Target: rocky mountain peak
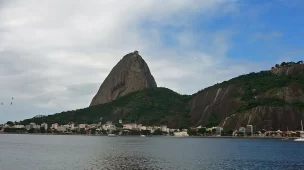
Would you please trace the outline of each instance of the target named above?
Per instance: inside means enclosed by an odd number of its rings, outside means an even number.
[[[92,100],[90,106],[102,104],[107,103],[118,98],[127,94],[147,88],[153,88],[157,87],[154,77],[153,77],[147,64],[141,56],[140,56],[138,50],[128,54],[123,57],[114,67],[101,85],[97,93]]]

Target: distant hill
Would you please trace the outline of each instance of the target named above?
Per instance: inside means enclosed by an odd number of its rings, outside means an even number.
[[[23,120],[21,123],[26,124],[33,122],[40,124],[44,122],[49,124],[54,123],[65,124],[69,122],[82,123],[99,123],[101,116],[103,122],[110,121],[118,122],[119,119],[123,119],[124,123],[133,122],[141,123],[147,125],[156,125],[167,124],[172,127],[190,126],[190,118],[188,104],[191,99],[191,96],[185,95],[181,95],[167,88],[154,88],[150,89],[147,89],[129,94],[109,103],[76,110],[59,113],[42,117]]]
[[[262,128],[278,130],[276,129],[286,130],[287,128],[292,129],[299,129],[300,121],[304,116],[304,76],[303,72],[304,68],[304,64],[295,64],[287,68],[285,67],[275,68],[278,70],[262,71],[258,73],[252,73],[240,76],[224,82],[207,88],[196,93],[190,103],[191,106],[190,111],[192,122],[197,125],[220,125],[227,129],[233,129],[250,124],[254,125],[257,130],[264,129]]]
[[[102,116],[104,122],[110,120],[116,122],[121,118],[126,122],[136,122],[148,125],[156,125],[165,124],[175,128],[182,127],[197,126],[201,125],[206,126],[221,126],[225,129],[235,129],[248,124],[253,124],[256,130],[266,129],[281,130],[295,130],[300,128],[300,120],[304,118],[304,64],[300,63],[294,63],[290,65],[279,66],[268,71],[263,71],[240,76],[204,89],[192,95],[181,95],[167,88],[151,88],[133,92],[108,103],[77,110],[64,112],[39,118],[26,119],[20,123],[27,124],[31,122],[40,123],[44,122],[49,123],[56,123],[64,124],[69,122],[84,123],[91,123],[98,122]]]

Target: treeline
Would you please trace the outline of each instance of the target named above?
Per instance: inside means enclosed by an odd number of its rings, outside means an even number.
[[[303,61],[301,60],[297,62],[282,62],[281,64],[277,64],[273,67],[272,68],[272,69],[276,68],[285,67],[289,67],[294,65],[295,64],[303,64]]]
[[[96,123],[100,122],[104,123],[108,121],[118,122],[119,119],[123,119],[123,123],[128,123],[135,122],[147,125],[147,126],[152,125],[170,124],[170,117],[180,115],[180,119],[184,119],[175,126],[180,126],[183,124],[190,125],[190,117],[186,117],[189,113],[188,104],[192,97],[188,95],[181,95],[169,89],[165,88],[155,88],[153,89],[147,89],[129,94],[109,103],[104,104],[81,109],[63,112],[52,115],[49,115],[44,117],[27,119],[20,122],[20,123],[25,125],[34,122],[32,123],[40,124],[44,123],[51,124],[55,123],[62,124],[66,124],[69,122],[73,122],[77,124],[85,123],[88,124]]]

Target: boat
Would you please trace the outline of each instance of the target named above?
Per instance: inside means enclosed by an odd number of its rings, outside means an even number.
[[[144,135],[140,135],[140,137],[147,137]]]
[[[300,138],[295,139],[294,141],[299,141],[304,142],[304,137],[303,124],[302,119],[301,121],[301,125]]]
[[[117,137],[117,135],[115,134],[108,134],[108,137]]]

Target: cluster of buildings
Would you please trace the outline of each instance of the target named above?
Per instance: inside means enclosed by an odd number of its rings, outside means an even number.
[[[54,123],[49,125],[46,123],[39,124],[31,123],[27,125],[15,125],[11,126],[6,124],[2,125],[2,130],[6,128],[23,129],[29,130],[32,129],[39,131],[42,127],[43,128],[47,131],[66,133],[71,133],[79,131],[83,131],[88,132],[93,129],[98,133],[99,132],[105,131],[110,132],[118,130],[125,131],[131,130],[136,131],[144,131],[142,130],[148,131],[153,134],[156,130],[160,130],[162,132],[168,133],[172,132],[177,132],[180,130],[176,129],[171,129],[166,126],[167,125],[159,126],[145,126],[141,124],[132,123],[128,124],[122,124],[122,122],[120,119],[119,123],[123,126],[121,127],[117,127],[111,122],[110,121],[104,124],[101,124],[101,122],[97,124],[76,124],[72,122],[64,125],[61,125],[57,123]]]
[[[0,125],[0,129],[4,130],[6,128],[16,129],[19,130],[23,129],[28,131],[32,129],[36,132],[40,132],[43,127],[46,132],[71,133],[83,132],[84,133],[90,133],[93,129],[96,133],[103,134],[106,130],[106,133],[111,133],[114,131],[126,132],[131,131],[147,131],[152,134],[156,131],[161,134],[168,134],[176,136],[188,136],[194,134],[189,133],[189,129],[176,129],[168,128],[167,125],[157,126],[145,126],[141,124],[132,123],[126,124],[122,124],[121,119],[119,122],[120,126],[116,127],[112,122],[108,122],[104,124],[99,123],[97,124],[76,124],[72,122],[67,124],[63,125],[56,123],[49,125],[47,123],[43,123],[39,125],[34,123],[31,123],[27,125],[7,125],[9,124]],[[268,131],[264,130],[260,131],[254,131],[253,125],[248,125],[245,127],[241,127],[234,131],[229,134],[224,134],[228,136],[258,136],[263,137],[267,136],[288,137],[292,137],[297,135],[297,132],[291,131],[285,131],[283,132],[279,130],[275,131]],[[223,135],[223,131],[223,127],[213,127],[209,128],[198,126],[199,127],[191,128],[191,130],[196,132],[196,135],[221,136]],[[200,129],[204,128],[204,134],[201,134]]]

